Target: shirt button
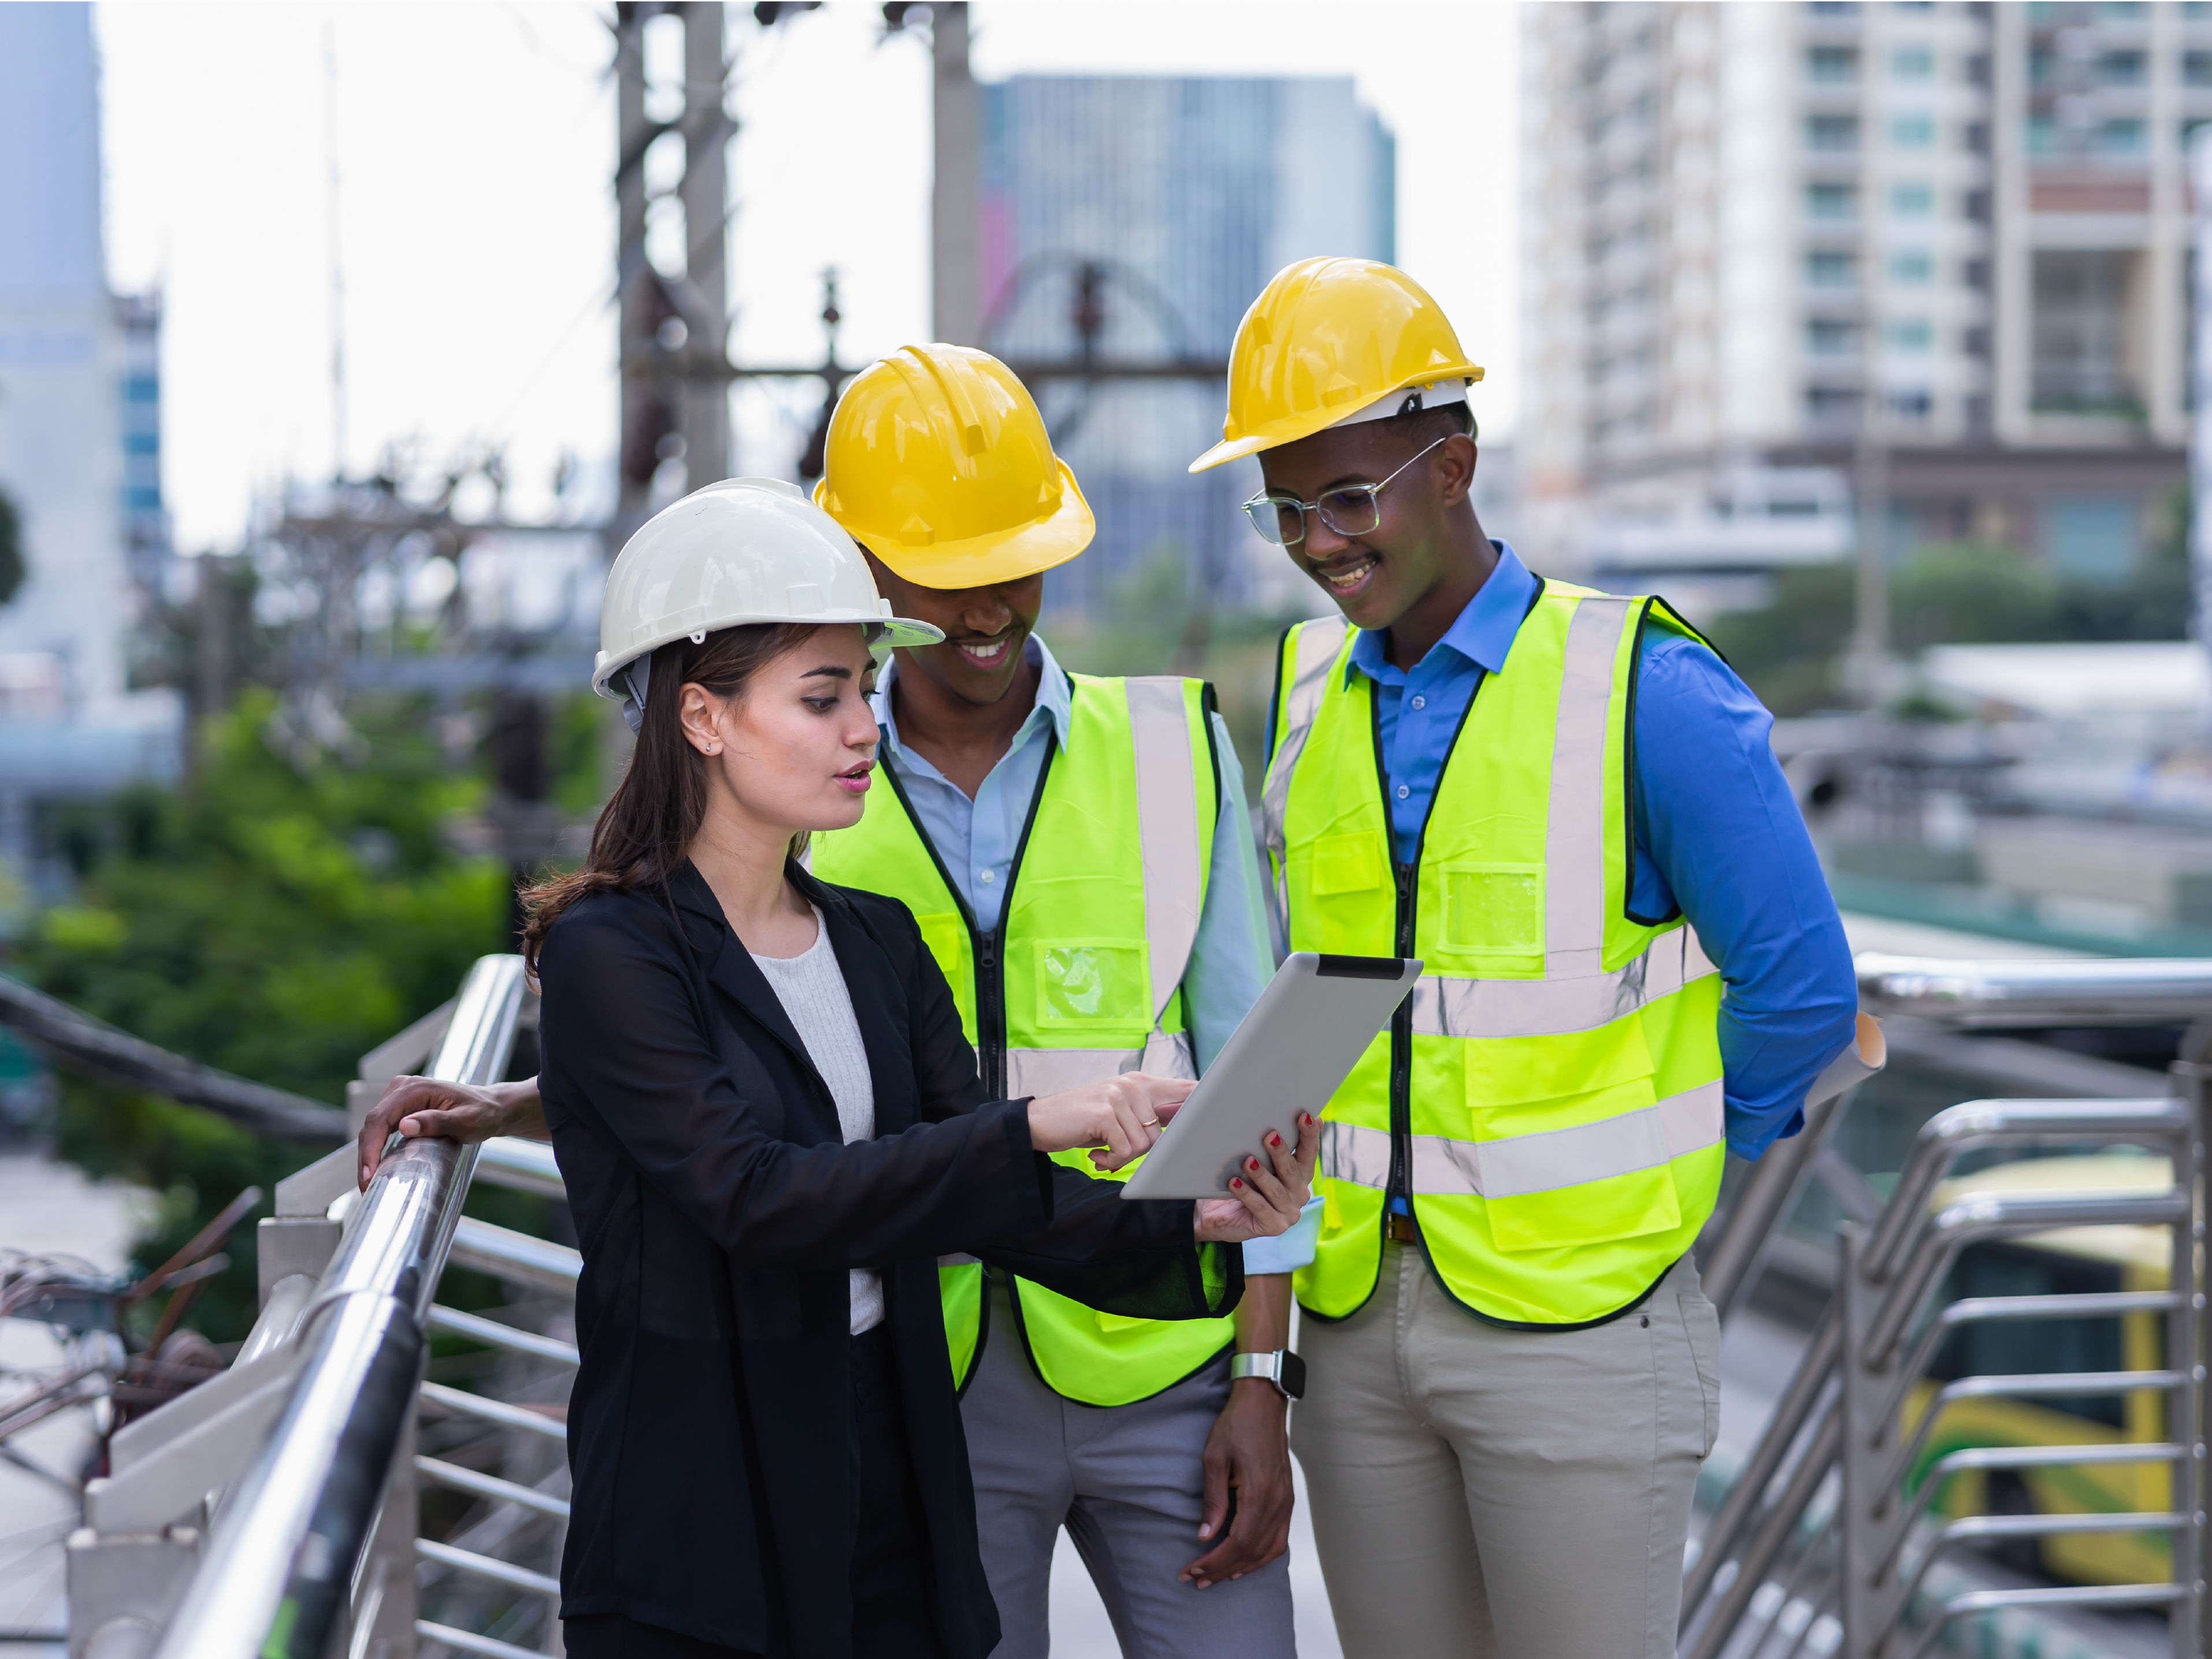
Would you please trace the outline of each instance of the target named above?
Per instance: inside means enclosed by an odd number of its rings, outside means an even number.
[[[987,868],[981,872],[980,879],[985,883],[992,883],[994,878],[993,871]]]
[[[1425,705],[1425,697],[1421,696],[1416,696],[1411,699],[1411,708],[1416,711],[1423,709]]]
[[[1402,800],[1409,798],[1410,791],[1408,787],[1402,784],[1397,787],[1396,793],[1397,798]]]

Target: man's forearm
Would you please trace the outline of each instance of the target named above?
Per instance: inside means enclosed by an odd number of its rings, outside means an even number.
[[[490,1091],[503,1109],[501,1133],[537,1140],[550,1140],[550,1130],[544,1115],[538,1077],[491,1085]]]
[[[1244,1294],[1233,1315],[1237,1352],[1267,1353],[1289,1347],[1291,1276],[1286,1273],[1248,1275]]]

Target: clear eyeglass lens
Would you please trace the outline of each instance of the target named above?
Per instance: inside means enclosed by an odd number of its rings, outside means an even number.
[[[1303,510],[1299,504],[1279,498],[1264,496],[1245,503],[1244,511],[1261,538],[1269,543],[1279,545],[1295,544],[1304,535]]]
[[[1320,515],[1330,529],[1343,536],[1357,536],[1372,532],[1379,525],[1379,501],[1373,487],[1345,488],[1324,493],[1319,502]]]

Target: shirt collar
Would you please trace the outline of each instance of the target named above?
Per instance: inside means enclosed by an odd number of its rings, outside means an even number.
[[[1067,744],[1072,716],[1072,684],[1042,639],[1032,632],[1024,641],[1024,658],[1042,670],[1034,705],[1009,745],[1010,752],[1036,731],[1041,720],[1050,721],[1057,744],[1064,750]],[[872,712],[883,734],[883,744],[905,758],[915,759],[899,740],[893,714],[890,689],[897,671],[896,656],[884,661],[872,701]]]
[[[1447,648],[1491,674],[1501,672],[1518,630],[1539,588],[1539,582],[1507,542],[1492,538],[1498,559],[1494,569],[1428,654]],[[1406,674],[1390,663],[1385,654],[1383,633],[1356,630],[1346,667],[1346,685],[1354,669],[1382,684],[1402,684]]]

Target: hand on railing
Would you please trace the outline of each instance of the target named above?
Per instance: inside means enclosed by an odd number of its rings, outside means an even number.
[[[365,1191],[381,1161],[388,1139],[394,1131],[405,1137],[433,1137],[473,1144],[506,1134],[540,1140],[549,1139],[536,1079],[480,1086],[441,1081],[422,1076],[404,1076],[394,1079],[365,1121],[358,1139],[359,1184]]]

